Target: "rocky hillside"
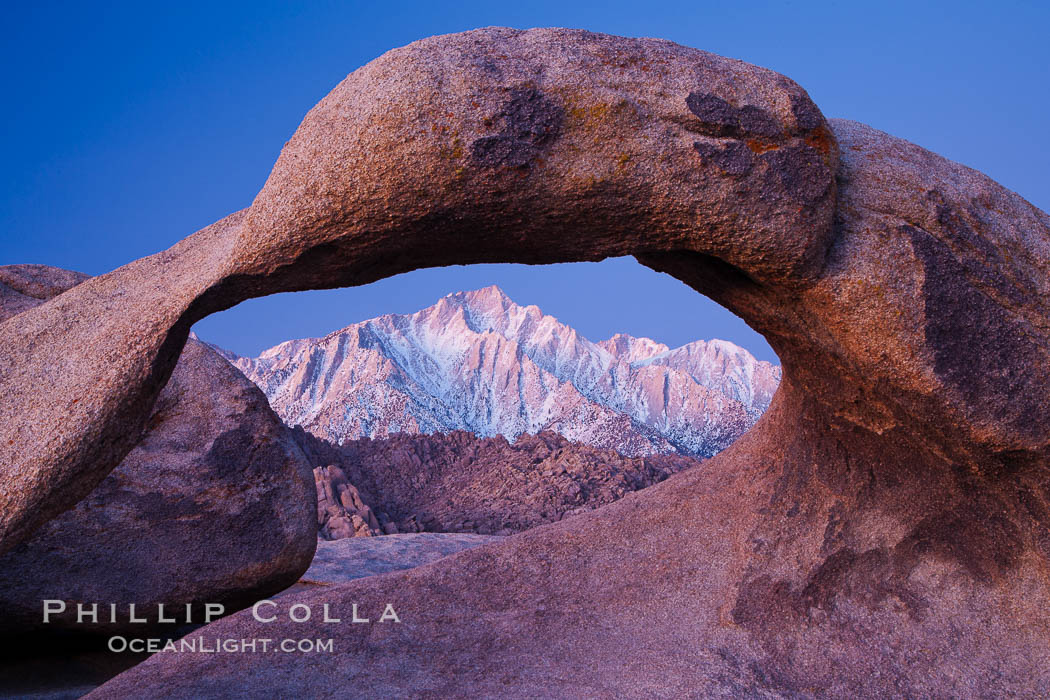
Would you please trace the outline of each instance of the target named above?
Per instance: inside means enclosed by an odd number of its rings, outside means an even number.
[[[316,469],[320,534],[326,539],[420,531],[508,534],[591,510],[697,464],[697,459],[678,455],[626,458],[615,451],[572,442],[551,431],[522,436],[512,444],[502,437],[480,438],[464,431],[430,435],[399,434],[383,439],[362,438],[336,446],[297,428],[295,436],[312,463],[327,465]]]
[[[674,452],[709,457],[729,445],[755,422],[768,405],[780,379],[780,368],[756,359],[745,350],[725,340],[699,341],[674,349],[648,339],[619,335],[595,344],[535,306],[519,306],[494,286],[450,295],[430,307],[409,315],[387,315],[351,325],[320,339],[290,340],[251,358],[225,355],[265,392],[275,410],[288,423],[335,442],[402,433],[431,433],[464,430],[486,437],[500,435],[510,439],[549,430],[573,440],[635,456]]]

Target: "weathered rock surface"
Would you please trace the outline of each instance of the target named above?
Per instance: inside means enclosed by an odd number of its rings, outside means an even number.
[[[783,380],[768,412],[750,432],[710,462],[603,508],[420,567],[285,599],[340,607],[397,604],[402,623],[358,628],[274,622],[264,636],[337,637],[334,654],[187,654],[155,656],[97,690],[94,697],[210,697],[332,694],[352,685],[377,696],[965,696],[1040,696],[1050,687],[1050,415],[1050,217],[980,174],[862,125],[838,121],[833,134],[800,87],[768,71],[655,40],[622,39],[573,31],[492,29],[426,40],[387,54],[349,76],[305,118],[252,207],[160,254],[82,284],[0,325],[0,465],[2,542],[9,547],[100,479],[127,452],[121,434],[142,425],[193,320],[249,296],[284,290],[358,284],[420,266],[495,261],[539,263],[631,254],[719,301],[763,333],[783,362]],[[261,631],[243,612],[208,626],[202,634],[248,639]],[[63,375],[47,363],[57,350],[70,357]],[[44,399],[35,392],[52,378],[56,390]]]
[[[131,603],[155,626],[158,602],[166,605],[169,616],[187,603],[214,602],[233,608],[282,589],[294,582],[310,563],[316,540],[309,465],[289,431],[270,409],[262,393],[227,362],[198,340],[190,340],[152,411],[145,435],[119,466],[77,506],[45,524],[34,535],[0,557],[0,636],[42,628],[42,599],[65,600],[69,612],[53,617],[46,630],[69,629],[91,634],[105,628],[141,631],[150,625],[128,623],[127,605]],[[43,266],[0,267],[0,279],[11,280],[28,268],[39,288],[34,303],[84,278]],[[76,624],[75,604],[100,604],[100,624]],[[118,604],[122,621],[115,625],[105,622],[109,604]]]
[[[89,279],[63,293],[0,323],[0,460],[0,554],[27,538],[36,528],[84,498],[140,441],[155,402],[178,360],[194,317],[205,308],[225,308],[204,294],[219,279],[217,269],[227,257],[243,213],[231,215],[159,254],[133,262],[114,272]]]
[[[324,337],[286,341],[253,358],[224,354],[267,394],[272,407],[288,425],[301,426],[320,438],[339,443],[363,437],[381,438],[394,433],[443,433],[461,429],[485,437],[501,435],[507,438],[549,430],[576,441],[634,456],[677,452],[697,456],[712,456],[750,428],[769,404],[780,378],[780,367],[756,360],[749,352],[727,341],[699,340],[674,349],[647,339],[619,335],[595,344],[535,306],[521,307],[494,285],[483,289],[452,294],[413,314],[383,316],[351,325]]]
[[[321,534],[327,539],[401,532],[451,532],[507,535],[597,508],[701,463],[695,459],[675,454],[628,458],[610,450],[572,442],[553,432],[521,436],[512,444],[502,437],[480,438],[463,431],[430,435],[401,434],[375,440],[365,438],[336,446],[297,429],[296,437],[313,462],[334,465],[314,470],[318,486],[318,515]]]
[[[327,540],[332,540],[355,537],[367,537],[385,533],[370,507],[364,502],[355,486],[348,481],[344,473],[337,465],[315,467],[313,471],[317,492],[317,520],[319,536]]]
[[[463,550],[503,541],[498,536],[457,533],[402,533],[365,538],[352,538],[318,542],[317,551],[310,567],[297,584],[282,595],[334,585],[362,578],[416,567],[427,564]]]
[[[0,266],[0,322],[38,305],[43,301],[47,300],[88,279],[89,275],[45,265],[22,264]]]

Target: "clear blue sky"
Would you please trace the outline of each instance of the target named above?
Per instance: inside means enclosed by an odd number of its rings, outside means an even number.
[[[40,262],[97,274],[163,248],[252,201],[283,145],[308,109],[352,70],[387,50],[428,35],[488,26],[569,26],[630,36],[658,36],[778,70],[803,84],[826,115],[858,119],[984,171],[1044,209],[1050,208],[1048,124],[1050,61],[1050,9],[1043,2],[628,2],[215,2],[170,3],[8,3],[0,34],[3,154],[0,194],[0,263]],[[772,352],[741,321],[673,280],[624,259],[602,263],[543,267],[477,266],[415,272],[362,288],[283,295],[252,301],[197,324],[198,334],[241,353],[254,353],[283,339],[321,334],[379,313],[415,311],[449,292],[498,282],[517,302],[537,304],[596,340],[621,330],[676,345],[701,337],[727,337],[772,360]]]

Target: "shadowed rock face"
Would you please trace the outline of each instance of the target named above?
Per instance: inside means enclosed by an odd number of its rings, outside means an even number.
[[[764,334],[783,361],[784,379],[769,411],[745,437],[704,465],[594,512],[508,538],[419,568],[287,599],[336,606],[397,604],[402,623],[368,628],[273,623],[264,635],[336,636],[333,655],[160,655],[109,682],[95,696],[223,697],[247,693],[323,695],[351,683],[376,695],[471,696],[922,695],[1038,694],[1050,686],[1050,490],[1048,483],[1050,218],[980,174],[862,125],[838,121],[830,131],[801,88],[773,73],[660,41],[624,39],[563,30],[486,30],[431,39],[391,52],[351,75],[305,118],[252,207],[162,253],[86,283],[0,325],[0,339],[11,352],[0,358],[4,545],[9,546],[119,460],[122,433],[157,395],[192,320],[252,295],[315,286],[354,285],[420,266],[488,261],[553,262],[631,254],[718,300]],[[34,348],[46,341],[67,351],[75,370],[57,384],[89,389],[79,404],[39,400],[25,380],[53,372]],[[259,632],[250,615],[239,614],[208,627],[206,634],[249,638]],[[77,418],[57,440],[41,437],[44,426]]]
[[[186,603],[217,602],[231,610],[288,587],[310,564],[316,542],[311,472],[306,458],[258,389],[205,344],[189,340],[172,375],[153,408],[145,434],[120,465],[77,506],[45,524],[34,535],[0,557],[0,639],[31,630],[72,630],[85,634],[108,630],[142,631],[157,624],[157,603],[165,604],[168,615],[178,617]],[[9,288],[36,292],[35,304],[88,277],[44,266],[0,266],[0,277]],[[99,624],[76,625],[76,603],[100,603]],[[68,610],[41,626],[43,599],[65,600]],[[148,624],[129,624],[127,608],[134,603]],[[121,614],[119,624],[107,624],[108,604],[118,604]],[[4,293],[0,301],[5,309],[12,294]],[[36,288],[18,283],[32,278]]]
[[[535,435],[522,435],[512,444],[502,437],[480,438],[463,431],[429,435],[398,435],[376,440],[365,438],[337,446],[296,428],[295,438],[313,463],[339,465],[314,469],[318,490],[318,521],[322,538],[329,539],[393,532],[477,533],[487,535],[507,535],[590,511],[663,480],[675,473],[700,465],[699,461],[679,454],[628,458],[610,450],[570,441],[549,430]]]

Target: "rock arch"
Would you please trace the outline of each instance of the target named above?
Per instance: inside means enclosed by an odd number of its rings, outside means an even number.
[[[1048,558],[1050,554],[1050,341],[1050,217],[982,175],[858,123],[827,122],[799,86],[769,71],[658,40],[625,39],[569,30],[486,30],[424,40],[385,55],[351,75],[306,116],[253,205],[165,251],[88,282],[0,325],[7,353],[1,360],[2,545],[7,548],[93,486],[124,454],[196,319],[250,297],[288,290],[360,284],[421,266],[494,261],[544,263],[631,254],[721,302],[764,334],[784,362],[784,381],[771,410],[747,436],[698,473],[683,475],[600,511],[391,578],[339,587],[336,600],[379,602],[394,583],[412,624],[370,633],[340,632],[339,662],[262,658],[154,658],[98,691],[103,696],[148,686],[151,673],[179,674],[178,689],[196,695],[242,673],[290,692],[346,680],[402,692],[451,692],[464,683],[476,694],[576,692],[619,695],[884,693],[961,693],[1007,687],[1022,693],[1049,685]],[[252,618],[242,613],[217,624],[223,633],[251,636]],[[69,366],[54,367],[33,350],[45,346],[66,352]]]

